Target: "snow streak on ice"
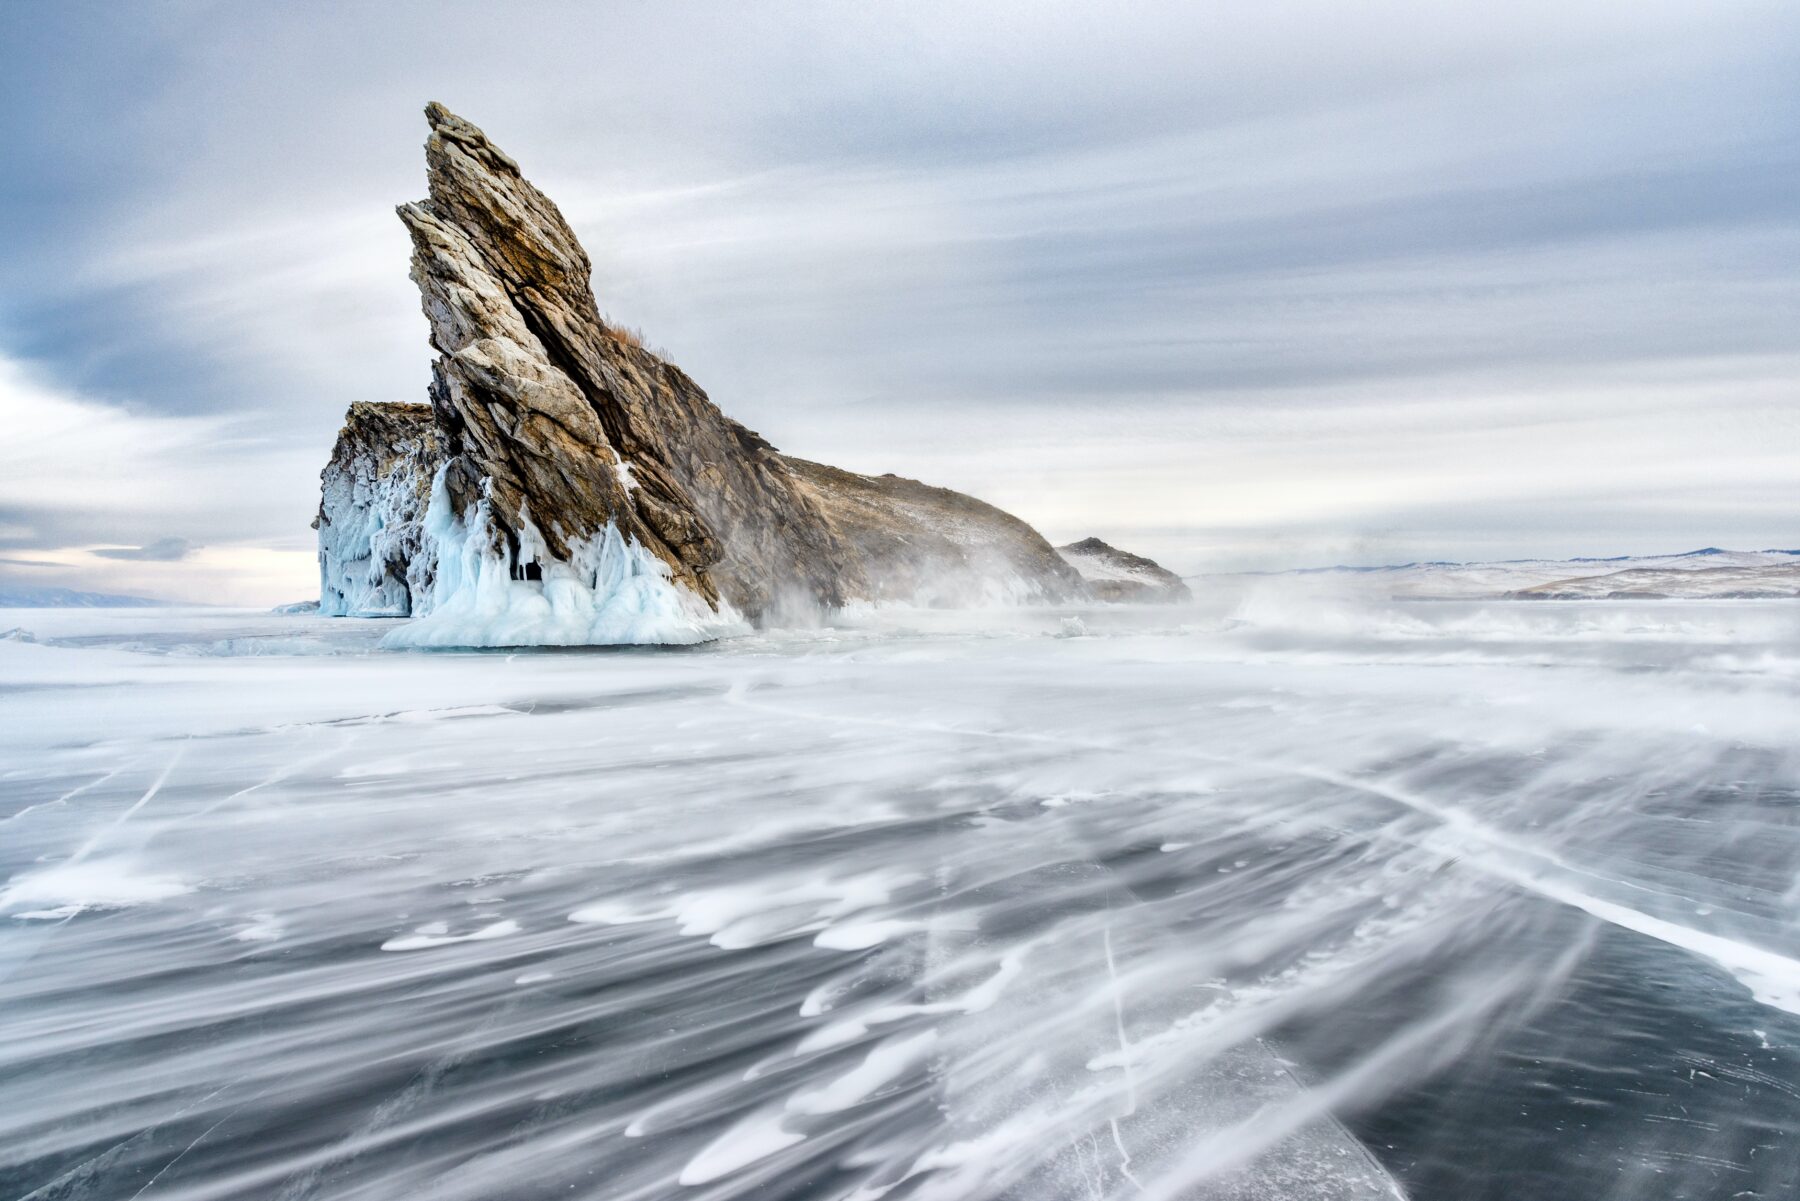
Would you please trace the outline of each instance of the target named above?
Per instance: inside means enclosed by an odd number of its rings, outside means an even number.
[[[389,624],[209,611],[0,612],[35,637],[0,645],[0,1197],[598,1199],[1360,1198],[1569,1201],[1786,1194],[1800,1169],[1800,605],[1776,603],[1356,603],[1270,581],[1187,608],[867,613],[837,628],[736,637],[693,649],[426,655],[376,649]],[[616,537],[591,547],[580,578],[514,582],[447,526],[445,641],[507,641],[518,628],[679,630],[691,615]]]

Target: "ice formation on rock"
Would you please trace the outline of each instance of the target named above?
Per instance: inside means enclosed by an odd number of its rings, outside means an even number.
[[[674,584],[668,565],[610,523],[595,537],[569,541],[566,559],[545,554],[543,537],[525,510],[512,523],[528,561],[542,564],[536,578],[523,579],[496,550],[490,497],[481,498],[467,521],[454,513],[440,470],[426,518],[426,538],[435,550],[436,577],[422,616],[387,635],[383,645],[395,648],[541,645],[692,644],[745,628],[725,602],[716,610],[691,591]]]
[[[321,474],[321,505],[313,527],[319,531],[320,613],[330,616],[406,616],[414,612],[430,589],[435,565],[434,549],[423,535],[423,521],[433,479],[443,458],[442,446],[430,409],[422,405],[353,403],[329,461]]]

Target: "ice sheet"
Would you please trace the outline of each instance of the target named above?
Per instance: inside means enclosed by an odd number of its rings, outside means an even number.
[[[155,1176],[154,1197],[518,1197],[1297,1198],[1385,1196],[1388,1178],[1338,1123],[1379,1130],[1394,1171],[1470,1157],[1454,1142],[1405,1149],[1401,1111],[1434,1082],[1523,1073],[1522,1102],[1480,1109],[1478,1095],[1435,1093],[1430,1115],[1530,1149],[1482,1172],[1550,1166],[1513,1195],[1611,1198],[1779,1185],[1800,1166],[1796,1150],[1754,1131],[1800,1118],[1791,1086],[1800,903],[1800,610],[1775,603],[1366,605],[1314,589],[1277,596],[1260,587],[1178,610],[869,611],[816,630],[761,633],[688,649],[420,655],[375,648],[395,624],[225,612],[0,613],[37,639],[0,641],[0,1194],[49,1188],[127,1197]],[[1615,1120],[1532,1124],[1573,1064]]]

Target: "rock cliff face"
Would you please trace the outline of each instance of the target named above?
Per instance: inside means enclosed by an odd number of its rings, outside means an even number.
[[[893,476],[866,477],[783,456],[760,436],[726,417],[688,376],[603,320],[590,288],[590,262],[560,212],[480,130],[436,104],[427,107],[429,198],[398,209],[413,241],[412,269],[437,353],[430,391],[435,460],[425,454],[425,420],[408,406],[356,406],[328,469],[321,518],[322,606],[326,612],[420,614],[394,641],[417,645],[696,641],[746,620],[769,622],[865,600],[949,604],[1070,599],[1082,594],[1081,579],[1030,526],[974,499]],[[383,427],[374,416],[403,410],[406,426]],[[428,459],[436,473],[423,496],[418,481]],[[342,532],[369,528],[369,547]],[[384,431],[410,445],[381,449]]]
[[[1056,602],[1083,597],[1083,580],[1034,529],[1014,516],[966,495],[890,474],[866,476],[788,456],[784,462],[861,564],[864,584],[858,599],[946,607]]]
[[[321,475],[321,508],[312,525],[319,533],[320,613],[341,616],[408,616],[432,586],[436,555],[422,527],[435,473],[445,457],[431,408],[417,404],[357,403],[351,406],[329,461]]]
[[[1149,559],[1120,550],[1097,538],[1090,538],[1056,548],[1056,553],[1080,574],[1090,595],[1102,601],[1176,603],[1192,601],[1191,592],[1179,576]]]

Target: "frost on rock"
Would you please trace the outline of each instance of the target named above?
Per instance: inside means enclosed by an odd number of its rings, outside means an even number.
[[[457,518],[440,470],[424,522],[425,545],[436,563],[435,579],[423,598],[417,619],[387,635],[382,644],[390,648],[429,648],[606,645],[679,645],[699,643],[749,628],[726,604],[717,612],[703,599],[675,581],[666,563],[609,523],[595,538],[566,540],[568,559],[553,556],[527,511],[517,513],[518,567],[500,549],[491,512],[492,496],[482,496],[468,521]]]
[[[1097,600],[1113,602],[1185,603],[1192,600],[1192,594],[1180,577],[1150,559],[1118,549],[1097,538],[1091,537],[1081,541],[1057,547],[1055,552],[1080,574],[1089,593]]]
[[[360,403],[352,405],[329,462],[322,472],[321,506],[314,525],[318,532],[320,575],[319,613],[329,616],[406,616],[414,612],[431,583],[436,562],[423,536],[422,522],[443,450],[430,408],[422,405]]]

